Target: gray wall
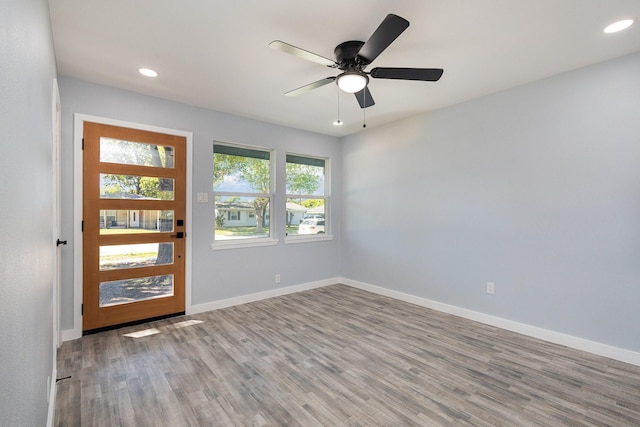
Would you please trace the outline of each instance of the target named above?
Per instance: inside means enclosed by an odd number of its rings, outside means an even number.
[[[342,275],[350,279],[637,352],[640,348],[640,54],[634,54],[390,125],[343,139]],[[486,295],[486,282],[495,282],[496,295]]]
[[[275,217],[284,219],[284,152],[291,152],[331,158],[333,172],[331,193],[339,196],[332,199],[333,229],[339,230],[341,168],[339,142],[337,138],[296,130],[189,106],[69,78],[61,78],[59,82],[62,102],[63,186],[63,234],[73,241],[73,113],[79,113],[193,132],[193,159],[189,159],[193,167],[193,232],[191,237],[193,246],[192,304],[201,304],[339,276],[339,232],[332,241],[284,245],[284,228],[275,237],[280,240],[277,246],[212,251],[211,246],[213,235],[212,170],[212,152],[213,140],[260,146],[276,149],[276,179],[277,193]],[[63,258],[63,280],[62,313],[63,329],[73,329],[73,260],[71,256]],[[197,192],[209,192],[209,204],[197,203]],[[276,285],[273,280],[276,273],[281,274],[281,283]],[[65,253],[73,254],[71,248]]]
[[[47,0],[27,1],[3,1],[0,17],[0,133],[2,152],[0,159],[0,178],[1,186],[0,209],[2,216],[0,223],[0,338],[0,426],[44,426],[47,421],[47,378],[53,371],[52,278],[53,274],[52,255],[52,211],[53,207],[52,184],[52,92],[55,67]]]

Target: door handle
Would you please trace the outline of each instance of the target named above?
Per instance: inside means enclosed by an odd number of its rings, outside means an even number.
[[[183,239],[185,237],[185,233],[183,232],[177,232],[177,233],[170,236],[171,237],[179,239]]]
[[[57,239],[56,244],[56,246],[65,245],[67,245],[67,240],[62,241],[64,240]]]

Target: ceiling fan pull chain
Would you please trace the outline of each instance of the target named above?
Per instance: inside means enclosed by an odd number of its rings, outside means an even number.
[[[366,92],[367,94],[366,87],[365,88],[363,95],[363,100],[364,100],[363,104],[365,105],[365,108],[362,108],[363,112],[363,128],[366,128]]]
[[[333,123],[333,125],[336,126],[340,126],[343,124],[340,117],[340,90],[338,87],[337,91],[338,97],[337,96],[338,106],[338,110],[337,108],[338,114],[337,118]]]
[[[340,114],[340,90],[338,87],[337,91],[338,95],[338,123],[341,123]]]

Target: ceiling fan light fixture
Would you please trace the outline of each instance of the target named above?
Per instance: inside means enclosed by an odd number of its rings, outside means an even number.
[[[360,91],[365,88],[367,84],[369,79],[365,74],[359,72],[349,71],[338,76],[336,80],[338,87],[343,91],[349,93],[356,93]]]

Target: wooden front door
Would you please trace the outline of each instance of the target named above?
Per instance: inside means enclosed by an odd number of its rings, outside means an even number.
[[[85,122],[83,145],[83,331],[185,312],[185,237],[186,189],[186,141],[184,137],[94,123]]]

